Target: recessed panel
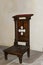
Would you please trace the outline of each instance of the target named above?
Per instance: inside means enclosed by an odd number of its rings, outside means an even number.
[[[28,30],[29,30],[28,26],[29,28],[28,23],[28,22],[24,20],[22,21],[24,22],[18,21],[18,27],[17,25],[18,29],[16,30],[18,30],[17,35],[18,33],[18,41],[28,41],[29,34]]]

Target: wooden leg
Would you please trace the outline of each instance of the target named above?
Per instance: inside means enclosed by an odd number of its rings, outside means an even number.
[[[29,47],[27,50],[27,56],[30,57],[30,47],[29,42],[27,42],[26,45],[27,46]]]
[[[30,57],[30,49],[28,49],[27,52],[27,56]]]
[[[22,62],[22,57],[23,56],[19,57],[19,61],[21,65]]]
[[[7,60],[7,56],[8,54],[4,52],[5,58],[5,60]]]

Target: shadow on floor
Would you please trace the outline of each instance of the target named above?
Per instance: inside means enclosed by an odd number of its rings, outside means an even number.
[[[23,61],[25,63],[32,63],[36,61],[43,53],[38,51],[30,50],[30,57],[28,59],[27,54],[27,53],[24,54]]]

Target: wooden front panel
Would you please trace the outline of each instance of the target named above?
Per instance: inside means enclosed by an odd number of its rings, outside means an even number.
[[[29,39],[29,22],[25,20],[18,20],[17,23],[17,32],[16,30],[17,36],[17,40],[20,41],[28,41]]]

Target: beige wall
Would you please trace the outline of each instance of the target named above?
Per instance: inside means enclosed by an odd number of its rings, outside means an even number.
[[[12,17],[14,13],[15,15],[16,10],[15,12],[16,8],[15,6],[16,2],[13,0],[14,1],[10,0],[0,0],[0,45],[8,45],[8,46],[12,45],[12,44],[14,41],[14,23]]]
[[[0,45],[12,46],[11,45],[13,44],[15,36],[14,38],[14,22],[12,18],[13,15],[18,14],[29,13],[27,14],[31,13],[35,15],[31,18],[30,25],[30,45],[31,49],[35,50],[42,51],[43,45],[43,6],[42,8],[43,4],[43,0],[42,1],[40,0],[41,1],[37,0],[0,0]]]
[[[43,51],[43,0],[34,0],[34,9],[33,13],[34,11],[34,16],[31,23],[31,48],[35,50],[42,51]]]

